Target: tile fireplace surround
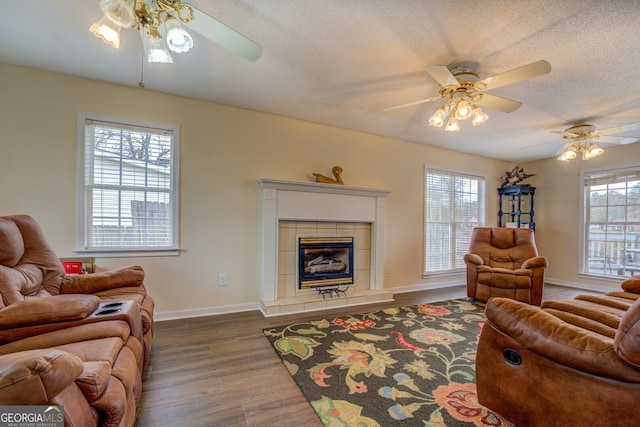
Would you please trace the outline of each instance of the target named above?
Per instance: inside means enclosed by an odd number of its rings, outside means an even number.
[[[261,310],[265,316],[279,315],[393,300],[392,293],[384,290],[383,282],[384,274],[384,219],[385,199],[390,194],[389,190],[373,189],[309,182],[294,182],[259,178],[258,182],[262,188],[262,257]],[[298,231],[291,230],[302,230],[302,234],[350,234],[354,229],[356,252],[370,256],[368,260],[360,259],[356,266],[356,285],[351,287],[344,296],[324,298],[314,290],[295,291],[296,283],[285,270],[292,262],[292,255],[283,248],[290,244],[289,239],[294,239]],[[292,286],[285,290],[282,286]],[[362,271],[368,266],[368,271]]]

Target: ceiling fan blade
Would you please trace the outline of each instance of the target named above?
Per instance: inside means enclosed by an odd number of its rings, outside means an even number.
[[[501,111],[507,113],[514,111],[519,108],[522,104],[521,102],[498,96],[491,94],[486,93],[482,93],[482,98],[474,103],[477,105],[495,110]]]
[[[553,133],[565,136],[569,138],[572,138],[580,136],[577,134],[565,131],[551,131],[551,133]]]
[[[556,142],[545,142],[547,143],[542,143],[520,147],[520,149],[527,149],[540,147],[553,144],[556,144]]]
[[[261,57],[263,50],[261,46],[193,6],[185,4],[193,9],[194,19],[184,24],[187,26],[230,51],[244,58],[249,61],[253,62]]]
[[[639,138],[629,137],[604,136],[600,136],[597,140],[596,142],[598,143],[613,144],[618,144],[625,145],[637,142]]]
[[[478,87],[486,86],[484,90],[488,90],[516,83],[521,81],[530,79],[551,72],[551,65],[546,61],[541,60],[498,74],[492,77],[486,78],[476,83]]]
[[[635,122],[637,123],[632,123],[624,125],[609,128],[600,130],[597,132],[601,135],[613,134],[617,133],[621,133],[637,129],[640,129],[640,122]]]
[[[425,103],[437,100],[442,98],[439,96],[435,96],[437,97],[432,97],[414,101],[407,103],[394,106],[385,108],[383,111],[390,111],[396,109],[402,108],[423,103]]]
[[[438,65],[424,66],[424,70],[430,75],[443,87],[450,85],[459,85],[459,82],[451,72],[446,66]]]

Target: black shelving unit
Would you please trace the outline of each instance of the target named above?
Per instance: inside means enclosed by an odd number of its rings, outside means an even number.
[[[535,230],[534,213],[534,199],[535,187],[527,186],[511,186],[509,187],[498,188],[499,199],[498,226],[501,227],[506,226],[507,221],[515,223],[519,229],[523,223],[528,223],[530,229]],[[506,204],[507,209],[504,208]]]

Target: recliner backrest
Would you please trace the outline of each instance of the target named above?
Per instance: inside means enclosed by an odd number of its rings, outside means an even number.
[[[495,268],[519,269],[525,260],[538,256],[533,230],[526,228],[479,227],[475,227],[473,231],[471,242],[469,248],[469,253],[477,254],[482,258],[485,265]]]
[[[46,240],[40,227],[34,219],[27,215],[16,215],[0,217],[0,293],[1,297],[0,308],[27,299],[60,294],[60,286],[64,277],[64,270],[56,254]]]

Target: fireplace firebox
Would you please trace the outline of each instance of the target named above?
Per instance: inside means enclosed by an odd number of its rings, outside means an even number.
[[[350,285],[354,283],[354,267],[353,263],[354,257],[354,236],[298,236],[298,266],[297,270],[298,280],[298,289],[333,287],[343,285]]]

